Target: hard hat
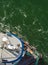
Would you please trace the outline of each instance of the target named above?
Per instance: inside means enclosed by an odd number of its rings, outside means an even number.
[[[4,38],[3,36],[2,41],[7,41],[8,40],[5,36]]]

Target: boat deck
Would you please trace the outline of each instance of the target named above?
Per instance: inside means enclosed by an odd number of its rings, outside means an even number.
[[[13,51],[6,49],[5,48],[1,49],[1,45],[3,44],[2,39],[5,35],[7,38],[7,35],[3,33],[0,33],[0,63],[3,58],[5,61],[7,59],[9,61],[17,59],[18,56],[17,55],[16,51]],[[12,35],[12,37],[8,36],[8,38],[10,41],[9,42],[17,48],[17,44],[20,44],[20,47],[22,47],[20,40],[15,37]],[[20,53],[21,53],[21,52],[20,51]],[[1,65],[2,64],[0,64],[0,65]]]

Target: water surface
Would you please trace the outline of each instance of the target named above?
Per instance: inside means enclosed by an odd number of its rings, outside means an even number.
[[[48,62],[48,1],[46,0],[47,1],[43,0],[45,1],[39,0],[40,1],[36,0],[0,0],[0,31],[4,31],[2,30],[6,31],[7,30],[16,32],[16,31],[22,35],[22,36],[26,36],[25,37],[29,42],[30,44],[36,47],[37,47],[38,51],[43,54],[43,57],[46,62]]]

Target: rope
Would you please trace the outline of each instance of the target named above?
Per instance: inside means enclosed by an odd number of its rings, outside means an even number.
[[[37,57],[35,64],[36,65],[38,65],[39,57]]]

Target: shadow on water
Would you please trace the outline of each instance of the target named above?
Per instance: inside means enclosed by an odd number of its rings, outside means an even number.
[[[40,58],[38,65],[48,65],[48,61],[47,63],[43,58],[41,60]]]

